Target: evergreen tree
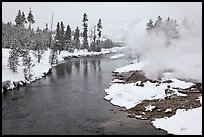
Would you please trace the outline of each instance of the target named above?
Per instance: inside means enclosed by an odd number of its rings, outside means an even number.
[[[93,40],[90,46],[91,46],[91,51],[96,51],[96,26],[94,26],[93,36]]]
[[[19,65],[19,52],[18,43],[16,39],[14,44],[13,42],[12,48],[9,53],[8,64],[7,64],[11,70],[15,73],[17,72],[17,68]]]
[[[155,28],[160,28],[162,23],[162,19],[161,16],[158,16],[156,21],[154,25]]]
[[[29,28],[27,29],[31,29],[31,24],[35,23],[34,17],[32,13],[31,9],[30,9],[27,19],[29,23]]]
[[[52,32],[48,31],[48,25],[46,22],[45,28],[43,30],[43,44],[46,48],[46,49],[50,46],[50,42],[51,36],[50,37],[51,33]]]
[[[58,50],[59,50],[60,44],[60,26],[59,22],[57,23],[56,34],[54,40],[55,45],[57,49]]]
[[[65,34],[65,50],[71,51],[71,29],[69,25],[67,25],[67,28]]]
[[[101,36],[102,26],[101,19],[99,19],[97,26],[98,36],[99,41]]]
[[[25,79],[29,81],[32,75],[31,74],[32,62],[31,57],[29,53],[29,43],[27,43],[27,47],[24,49],[23,60],[22,58],[24,69],[24,75]]]
[[[153,29],[154,28],[153,21],[150,19],[146,26],[147,26],[146,30],[148,31]]]
[[[57,49],[57,45],[55,42],[52,49],[51,47],[49,59],[49,64],[50,62],[51,66],[58,64],[58,58]]]
[[[65,28],[63,23],[61,20],[60,28],[60,32],[59,35],[60,35],[59,39],[60,37],[59,41],[60,45],[59,43],[59,55],[60,53],[65,47],[65,34],[64,36],[65,33],[64,28]]]
[[[24,24],[27,23],[26,18],[24,12],[22,12],[22,13],[21,21],[23,26],[24,28]]]
[[[46,26],[45,30],[48,31],[48,24],[46,22]]]
[[[34,37],[34,42],[35,42],[33,50],[35,51],[33,52],[35,57],[37,58],[38,63],[40,63],[40,61],[44,52],[44,51],[46,48],[46,47],[43,42],[43,37],[44,39],[43,34],[43,33],[39,28],[39,26],[36,31],[36,33]]]
[[[80,47],[80,41],[79,37],[80,33],[79,27],[78,26],[75,30],[74,34],[74,38],[73,42],[74,48],[78,49],[79,51]]]
[[[100,52],[101,51],[100,42],[101,33],[102,27],[101,19],[100,18],[97,25],[98,37],[97,43],[96,46],[97,44],[96,51]]]
[[[85,12],[83,15],[83,21],[82,19],[84,30],[82,36],[83,34],[83,49],[88,49],[88,22],[87,24],[88,20],[87,15]]]
[[[19,9],[17,16],[15,18],[16,26],[21,26],[22,24],[22,18],[21,11]]]

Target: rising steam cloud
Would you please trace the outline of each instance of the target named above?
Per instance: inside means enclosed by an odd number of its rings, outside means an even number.
[[[166,46],[166,36],[162,33],[149,33],[145,30],[147,22],[141,22],[132,26],[126,38],[128,53],[135,57],[140,57],[140,61],[144,61],[146,64],[143,70],[146,76],[150,78],[156,79],[163,75],[163,72],[172,71],[171,76],[178,78],[194,80],[200,82],[202,81],[202,21],[200,20],[195,22],[189,21],[193,23],[190,28],[186,28],[180,23],[178,28],[180,35],[179,39],[172,40],[170,45]]]

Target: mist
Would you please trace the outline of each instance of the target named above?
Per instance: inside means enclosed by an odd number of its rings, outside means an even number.
[[[180,38],[171,40],[171,44],[166,45],[166,36],[162,33],[148,33],[146,29],[147,20],[141,19],[140,22],[132,26],[131,27],[126,38],[127,49],[127,53],[141,61],[146,62],[143,70],[145,74],[148,78],[157,79],[162,77],[165,72],[171,72],[170,76],[182,79],[193,80],[198,82],[202,82],[202,18],[195,20],[187,20],[191,23],[190,28],[185,28],[181,23],[184,18],[178,22],[179,27],[178,27]],[[162,17],[164,21],[168,17]]]

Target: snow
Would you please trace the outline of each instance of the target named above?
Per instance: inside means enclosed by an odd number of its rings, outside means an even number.
[[[187,110],[183,109],[177,109],[176,113],[177,114],[169,118],[164,117],[166,118],[155,119],[152,123],[156,128],[160,128],[166,130],[168,133],[178,135],[202,135],[202,107],[198,107],[200,108],[197,108],[185,111]]]
[[[119,83],[114,83],[112,79],[109,88],[105,89],[105,91],[107,94],[104,98],[109,101],[113,104],[128,109],[132,108],[144,100],[160,99],[164,99],[164,97],[169,96],[165,92],[166,88],[167,89],[173,92],[170,94],[175,94],[178,96],[182,96],[184,97],[188,95],[178,92],[179,89],[185,89],[191,87],[194,83],[182,81],[173,77],[174,76],[172,72],[164,72],[161,78],[161,83],[155,82],[157,83],[152,83],[149,81],[143,83],[144,85],[143,87],[139,86],[142,82],[138,81],[134,83],[129,83],[125,84]],[[151,123],[157,128],[165,129],[168,133],[178,135],[185,135],[189,134],[193,135],[202,135],[202,107],[197,108],[193,109],[186,111],[187,110],[177,109],[176,114],[169,118],[164,118],[156,119]],[[139,70],[143,71],[144,67],[147,62],[141,62],[133,61],[133,63],[116,69],[114,72],[119,72],[119,73],[132,71]],[[151,111],[156,106],[145,106],[146,111]],[[171,108],[166,108],[165,113],[172,112]],[[202,95],[198,99],[202,105]],[[142,115],[137,115],[136,118],[142,119]],[[163,82],[167,80],[171,80],[173,82],[169,83]]]
[[[124,56],[124,54],[117,54],[115,55],[110,57],[110,59],[116,59]]]
[[[202,96],[200,96],[200,98],[199,96],[197,100],[199,100],[202,105]]]
[[[13,84],[13,82],[16,82],[23,81],[27,83],[29,83],[36,80],[41,78],[47,73],[48,73],[52,66],[50,66],[49,59],[50,51],[49,49],[45,51],[39,64],[34,56],[33,51],[30,51],[30,53],[32,60],[32,64],[34,64],[34,65],[31,69],[32,79],[29,81],[28,81],[24,78],[24,74],[23,72],[24,66],[22,66],[22,57],[19,57],[19,62],[20,66],[18,66],[18,68],[17,73],[12,72],[7,65],[8,63],[9,53],[10,49],[2,48],[2,82],[9,81],[10,81],[10,87],[7,89],[11,89],[15,88]],[[113,47],[115,48],[107,49],[102,49],[101,52],[89,52],[86,50],[75,50],[74,53],[71,53],[67,51],[62,51],[58,56],[58,60],[59,64],[64,62],[64,58],[69,57],[91,56],[94,56],[106,54],[120,52],[125,49],[123,48],[125,47]],[[3,90],[2,88],[2,92],[3,94]]]
[[[166,97],[165,90],[166,88],[167,90],[167,85],[170,85],[170,90],[174,91],[174,95],[175,94],[178,96],[186,96],[186,94],[180,93],[176,90],[178,89],[174,89],[174,87],[178,87],[178,84],[182,84],[180,88],[185,88],[189,87],[193,85],[194,84],[190,82],[186,82],[171,78],[173,79],[170,79],[174,82],[170,83],[162,83],[158,85],[158,83],[152,83],[149,81],[143,83],[144,85],[144,87],[139,86],[135,86],[138,84],[134,83],[123,84],[117,83],[113,83],[108,89],[104,89],[107,94],[104,98],[111,101],[112,104],[127,108],[128,109],[129,109],[135,106],[141,102],[146,99],[163,99]],[[139,81],[136,83],[141,83],[141,81]]]
[[[118,72],[119,73],[133,71],[138,70],[142,70],[143,66],[144,66],[144,62],[140,62],[138,63],[130,64],[120,68],[118,68],[113,72]]]
[[[165,111],[165,113],[172,112],[172,109],[171,108],[167,108]]]
[[[156,107],[157,106],[148,105],[150,106],[146,106],[145,109],[146,113],[148,111],[153,111]]]
[[[123,80],[115,79],[110,82],[112,83],[124,83],[126,81]]]

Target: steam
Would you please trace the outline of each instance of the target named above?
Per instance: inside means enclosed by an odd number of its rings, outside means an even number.
[[[149,33],[145,30],[147,22],[143,22],[141,21],[133,26],[132,27],[128,34],[130,34],[126,37],[126,41],[128,49],[128,53],[137,58],[139,57],[140,61],[144,61],[146,65],[143,70],[145,74],[148,78],[157,79],[162,76],[164,72],[171,72],[171,76],[178,78],[194,80],[200,82],[202,81],[202,20],[195,22],[189,26],[191,28],[187,28],[180,24],[179,25],[179,31],[180,35],[179,39],[175,39],[171,40],[171,44],[166,47],[166,36],[162,33]]]

